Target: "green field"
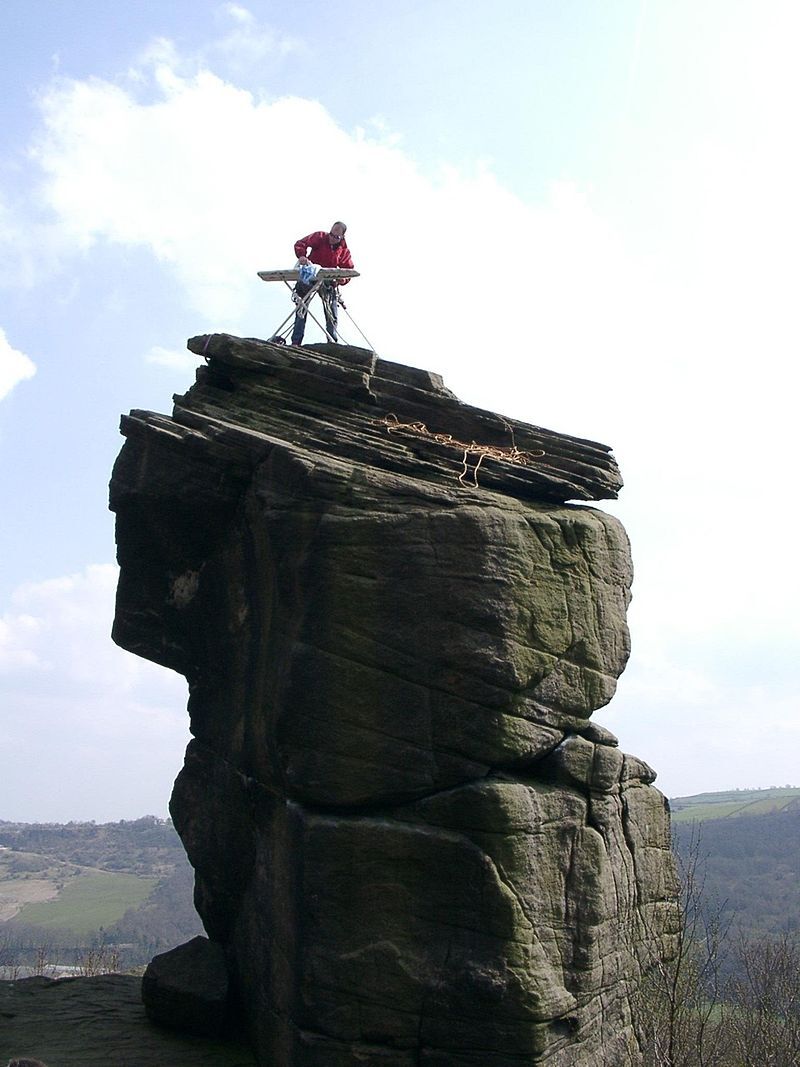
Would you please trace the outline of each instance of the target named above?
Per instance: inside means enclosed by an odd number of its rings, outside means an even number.
[[[32,924],[45,928],[68,928],[80,935],[91,933],[101,927],[108,927],[118,921],[128,909],[140,904],[150,895],[160,879],[113,872],[94,871],[82,874],[67,883],[55,899],[42,903],[33,903],[25,906],[11,922],[15,921]]]
[[[671,799],[670,804],[673,822],[678,823],[763,815],[776,813],[787,809],[800,807],[800,788],[784,787],[775,789],[747,790],[702,794]]]

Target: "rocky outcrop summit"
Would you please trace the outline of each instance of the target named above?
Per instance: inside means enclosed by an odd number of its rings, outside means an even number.
[[[632,1004],[643,970],[669,954],[675,891],[666,806],[647,764],[621,752],[614,737],[589,717],[612,697],[630,649],[625,618],[632,572],[627,538],[618,521],[584,502],[616,497],[622,480],[608,447],[521,423],[460,403],[436,375],[382,360],[365,350],[327,344],[296,348],[212,334],[188,342],[207,362],[170,417],[136,410],[122,420],[124,444],[110,483],[121,569],[113,637],[120,645],[187,676],[192,737],[170,807],[196,873],[196,904],[210,938],[223,948],[232,984],[261,1064],[271,1067],[520,1067],[619,1067],[640,1062]]]

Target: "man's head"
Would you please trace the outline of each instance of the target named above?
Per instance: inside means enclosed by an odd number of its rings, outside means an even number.
[[[7,1067],[46,1067],[42,1060],[24,1057],[22,1058],[14,1058],[9,1061]]]
[[[340,221],[336,221],[332,226],[329,235],[329,240],[331,244],[335,246],[340,244],[344,240],[344,236],[347,228],[345,224]]]

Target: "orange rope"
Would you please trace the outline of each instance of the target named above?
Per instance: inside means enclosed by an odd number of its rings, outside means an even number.
[[[415,436],[425,437],[443,446],[463,450],[462,469],[458,479],[463,486],[478,488],[478,472],[485,457],[519,465],[527,465],[530,461],[544,457],[546,453],[542,450],[524,451],[517,448],[514,443],[510,448],[476,443],[474,440],[470,443],[463,442],[446,433],[431,432],[423,422],[401,423],[397,416],[392,413],[376,421],[376,425],[385,426],[388,432],[397,432]],[[474,455],[478,457],[477,462],[472,470],[469,465],[469,457]],[[473,481],[464,481],[471,472]],[[513,441],[513,429],[509,427]]]

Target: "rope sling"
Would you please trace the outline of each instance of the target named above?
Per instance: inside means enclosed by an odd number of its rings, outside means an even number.
[[[513,428],[506,420],[502,420],[512,436],[512,445],[507,447],[479,444],[473,440],[469,443],[461,441],[446,433],[431,432],[422,421],[405,423],[401,422],[393,412],[375,421],[375,425],[384,426],[389,433],[399,433],[426,438],[440,445],[457,449],[462,451],[462,469],[457,479],[463,487],[479,488],[478,473],[485,457],[505,462],[526,466],[532,461],[543,457],[547,454],[541,449],[530,451],[521,450],[515,445]],[[474,465],[470,465],[470,459],[473,455],[479,457]],[[465,480],[471,475],[472,481]]]
[[[385,428],[388,433],[396,433],[424,438],[441,446],[461,450],[462,456],[458,482],[466,488],[479,488],[478,474],[485,458],[526,467],[546,455],[544,449],[522,450],[516,446],[513,427],[505,419],[501,419],[511,438],[511,445],[507,447],[463,441],[447,433],[430,431],[422,421],[403,422],[392,413],[374,421],[374,425]],[[286,344],[286,339],[292,331],[296,315],[309,315],[320,328],[328,340],[335,343],[335,339],[310,310],[311,300],[318,294],[326,312],[326,322],[334,319],[334,301],[341,307],[370,350],[375,353],[374,347],[349,313],[339,294],[339,287],[323,276],[304,281],[298,278],[297,268],[292,270],[260,271],[258,276],[267,281],[282,280],[290,291],[295,308],[270,338],[271,343]],[[356,271],[344,272],[348,276],[358,276]]]

